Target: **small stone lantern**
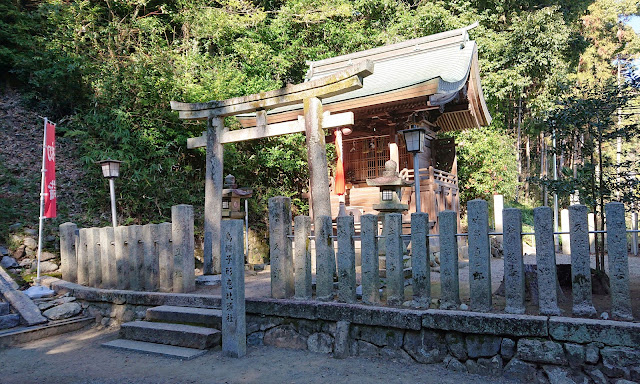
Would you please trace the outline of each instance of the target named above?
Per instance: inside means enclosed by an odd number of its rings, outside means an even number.
[[[238,188],[237,186],[235,177],[229,173],[224,180],[224,188],[222,191],[222,218],[238,219],[242,219],[245,217],[245,213],[242,208],[241,199],[245,199],[252,196],[252,189]]]
[[[382,176],[374,179],[366,179],[368,186],[377,186],[380,190],[380,203],[372,207],[379,212],[378,217],[383,224],[383,238],[378,239],[378,250],[380,257],[386,254],[385,240],[384,239],[387,233],[387,229],[384,225],[385,221],[385,215],[388,213],[401,213],[409,209],[408,205],[401,203],[402,187],[412,186],[413,182],[408,182],[399,176],[396,170],[397,164],[394,160],[390,160],[385,163],[385,169]],[[386,263],[386,259],[381,257],[381,263]],[[384,268],[384,264],[381,264],[381,268]]]
[[[374,209],[378,211],[384,216],[385,213],[401,213],[409,209],[408,204],[401,204],[402,188],[414,184],[401,178],[396,170],[397,165],[395,161],[390,160],[385,163],[385,169],[383,172],[383,176],[373,179],[366,179],[368,185],[379,187],[380,191],[380,203],[372,206]]]

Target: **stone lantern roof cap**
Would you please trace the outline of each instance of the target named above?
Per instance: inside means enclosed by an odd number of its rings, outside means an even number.
[[[382,176],[374,179],[366,179],[367,184],[370,186],[382,187],[383,186],[401,186],[399,187],[409,186],[413,185],[413,182],[409,182],[399,176],[398,172],[396,171],[397,163],[392,160],[388,160],[385,164],[385,169]]]

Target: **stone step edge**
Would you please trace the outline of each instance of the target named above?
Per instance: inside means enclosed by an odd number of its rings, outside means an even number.
[[[20,327],[8,330],[0,331],[0,348],[9,347],[15,345],[37,340],[44,338],[61,334],[78,330],[95,323],[95,317],[83,317],[51,322],[47,324],[25,327]]]
[[[121,339],[117,339],[101,344],[104,347],[119,350],[132,351],[136,352],[181,359],[182,360],[190,360],[208,353],[207,349],[203,350],[169,345],[132,340]]]
[[[156,322],[200,326],[217,329],[216,325],[221,326],[222,313],[220,309],[193,307],[182,307],[176,306],[164,305],[162,306],[154,307],[147,309],[145,320],[149,322]],[[171,317],[177,317],[181,319],[174,319]]]
[[[221,331],[212,328],[185,324],[171,323],[144,321],[137,320],[137,321],[128,322],[121,325],[121,328],[140,328],[156,330],[161,331],[172,332],[177,331],[187,333],[200,335],[205,336],[216,333]],[[166,327],[170,325],[172,329]]]

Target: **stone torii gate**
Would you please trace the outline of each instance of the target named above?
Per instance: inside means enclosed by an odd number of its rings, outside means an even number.
[[[188,139],[188,148],[206,147],[205,207],[204,240],[204,274],[220,273],[220,257],[223,175],[223,144],[300,132],[305,132],[310,176],[311,198],[315,216],[330,216],[331,212],[324,129],[354,124],[353,112],[331,115],[323,112],[321,99],[355,90],[363,87],[363,78],[373,73],[373,62],[365,61],[338,73],[315,80],[282,88],[277,90],[224,100],[201,103],[186,103],[171,101],[171,109],[179,112],[179,118],[187,120],[208,120],[207,129],[203,136]],[[268,125],[266,110],[303,103],[304,117],[299,116],[298,120]],[[232,131],[224,127],[224,117],[256,112],[256,127]]]

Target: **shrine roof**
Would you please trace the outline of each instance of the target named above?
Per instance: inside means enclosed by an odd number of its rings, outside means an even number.
[[[324,111],[339,112],[417,98],[426,98],[426,107],[444,110],[444,106],[462,94],[469,102],[469,109],[443,113],[436,123],[445,131],[483,126],[490,124],[491,118],[486,107],[480,84],[476,42],[469,39],[468,30],[476,24],[467,27],[345,55],[314,61],[307,62],[309,68],[305,81],[315,80],[336,73],[368,59],[374,63],[374,73],[364,79],[363,88],[322,99]],[[301,113],[302,105],[292,105],[267,111],[267,122],[272,123],[293,120]],[[237,115],[244,127],[255,125],[255,115]]]

